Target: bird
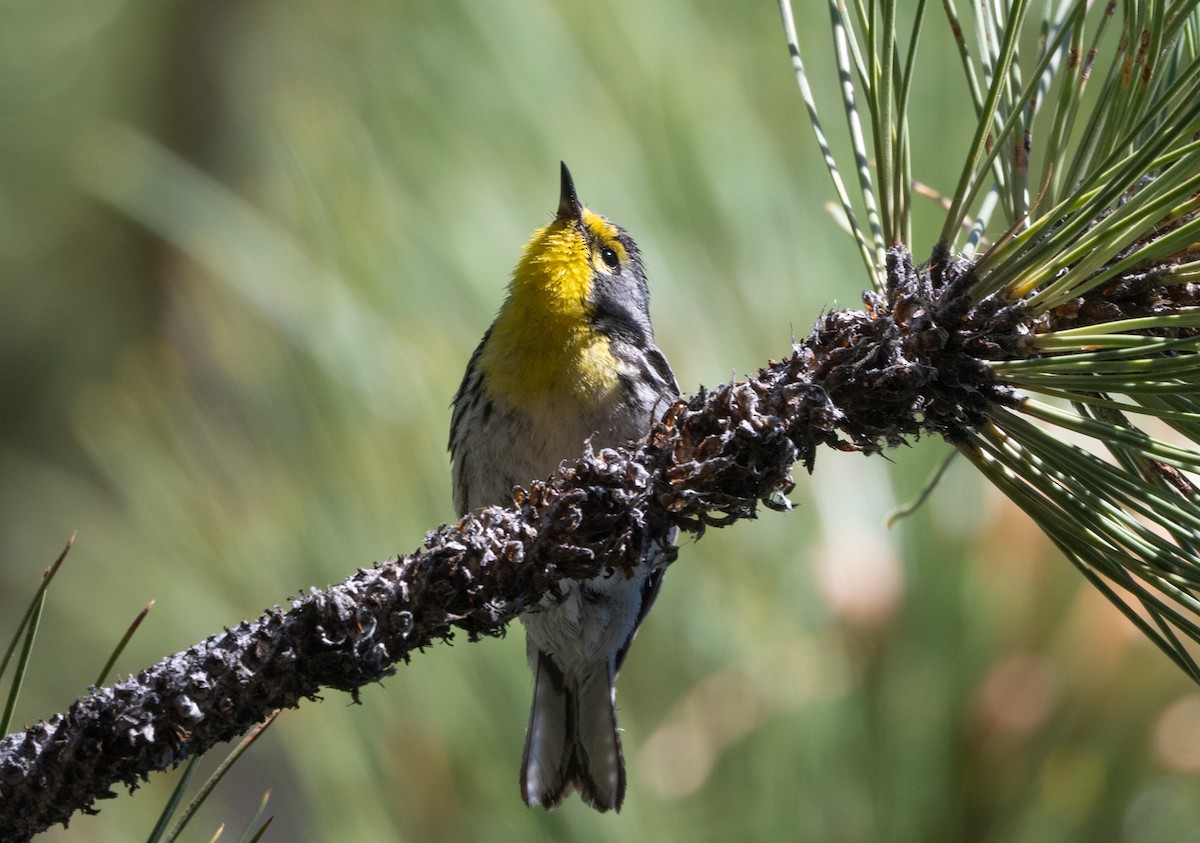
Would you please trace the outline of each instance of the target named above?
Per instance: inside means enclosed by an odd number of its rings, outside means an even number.
[[[675,402],[680,393],[674,374],[654,339],[646,274],[638,246],[625,230],[581,204],[567,164],[561,163],[559,203],[553,220],[535,231],[519,259],[498,314],[472,354],[453,403],[449,445],[455,506],[460,516],[485,505],[511,505],[515,487],[553,475],[561,463],[580,457],[589,443],[595,449],[617,447],[645,438],[653,420]],[[585,581],[561,580],[556,595],[546,597],[521,615],[534,688],[520,771],[521,796],[527,806],[553,809],[574,792],[597,811],[620,810],[625,796],[626,774],[615,710],[615,682],[636,633],[659,592],[665,569],[665,548],[658,546],[628,575],[618,567]]]

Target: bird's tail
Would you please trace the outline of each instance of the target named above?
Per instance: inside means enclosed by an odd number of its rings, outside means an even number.
[[[540,806],[548,810],[557,806],[575,789],[585,802],[599,811],[619,810],[623,801],[626,779],[620,740],[616,722],[613,669],[605,664],[576,683],[568,681],[553,660],[539,651],[533,664],[534,680],[533,700],[521,768],[522,797],[528,806]]]

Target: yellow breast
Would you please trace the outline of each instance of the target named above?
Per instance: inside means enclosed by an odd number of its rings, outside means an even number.
[[[570,398],[588,408],[607,400],[618,386],[619,361],[611,353],[609,339],[589,325],[588,303],[594,270],[590,248],[578,227],[556,220],[535,233],[518,264],[510,288],[479,361],[494,398],[518,406]],[[586,216],[603,219],[585,211]]]

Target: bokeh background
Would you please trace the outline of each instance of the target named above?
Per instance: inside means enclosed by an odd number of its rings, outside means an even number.
[[[658,338],[686,391],[719,383],[785,354],[823,308],[855,307],[866,282],[851,243],[824,206],[832,196],[793,79],[774,2],[420,0],[339,4],[309,0],[5,3],[0,53],[0,628],[12,629],[43,571],[74,529],[80,537],[51,593],[17,724],[59,711],[86,689],[130,620],[149,599],[158,602],[117,669],[131,672],[287,597],[418,545],[427,529],[452,517],[445,446],[450,400],[528,234],[556,208],[559,159],[569,162],[584,201],[632,231],[648,260]],[[598,816],[574,800],[552,815],[522,807],[515,782],[530,692],[521,636],[429,650],[354,705],[337,692],[283,715],[215,793],[193,824],[189,840],[241,828],[270,789],[271,840],[433,840],[1174,841],[1200,838],[1200,694],[1088,587],[1020,515],[958,463],[916,515],[887,530],[885,514],[919,492],[947,446],[924,440],[881,459],[821,452],[813,477],[797,477],[796,510],[711,533],[684,550],[618,684],[631,786],[621,816]],[[944,21],[935,18],[925,39],[913,115],[917,177],[948,192],[974,121]],[[42,839],[104,842],[145,838],[175,781],[168,773]],[[823,3],[797,0],[804,47],[831,129],[839,129]],[[938,211],[919,205],[916,243],[930,245]]]

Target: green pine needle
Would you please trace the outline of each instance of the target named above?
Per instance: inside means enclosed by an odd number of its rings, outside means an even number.
[[[1033,518],[1088,580],[1196,681],[1200,670],[1189,648],[1200,642],[1200,494],[1191,477],[1200,471],[1200,289],[1200,148],[1200,1],[1127,0],[1119,5],[1073,0],[1044,4],[1038,17],[1027,0],[972,4],[969,23],[943,1],[977,118],[956,185],[948,198],[937,250],[970,262],[968,295],[975,304],[990,299],[1023,316],[1027,329],[1005,353],[985,363],[997,380],[1013,390],[1010,404],[992,407],[957,447],[980,471]],[[835,36],[855,39],[838,51],[843,81],[853,56],[867,101],[874,149],[854,153],[876,161],[878,178],[860,177],[863,207],[879,207],[885,239],[898,238],[913,254],[909,198],[912,187],[905,150],[932,138],[909,139],[921,122],[904,118],[916,44],[926,21],[922,2],[904,39],[895,3],[856,4],[856,28],[835,15]],[[858,113],[845,97],[848,116]]]
[[[72,547],[77,536],[73,532],[64,548],[54,562],[43,574],[38,588],[16,629],[0,663],[0,678],[2,678],[19,644],[21,649],[3,713],[0,717],[0,735],[7,734],[12,722],[16,705],[28,667],[48,588]]]

